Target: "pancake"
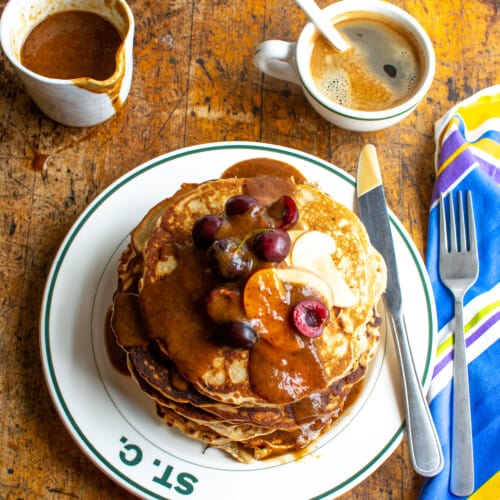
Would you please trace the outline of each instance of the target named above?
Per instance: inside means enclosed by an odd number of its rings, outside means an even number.
[[[133,348],[129,354],[130,371],[140,384],[144,391],[150,395],[156,402],[162,405],[188,404],[204,410],[207,414],[214,415],[220,420],[244,423],[270,428],[291,429],[311,418],[311,414],[318,416],[334,413],[341,406],[352,386],[364,376],[366,368],[362,367],[354,373],[332,385],[326,391],[314,393],[309,396],[298,401],[287,405],[263,406],[237,406],[220,403],[200,394],[184,379],[179,380],[180,375],[175,375],[175,369],[170,361],[159,357],[155,349]]]
[[[353,212],[302,179],[257,175],[253,177],[215,179],[199,184],[183,185],[178,192],[154,206],[132,232],[130,243],[122,255],[118,270],[118,285],[113,299],[111,326],[117,342],[127,354],[129,371],[145,393],[156,403],[158,413],[165,423],[208,445],[219,447],[238,460],[247,462],[281,454],[307,446],[330,427],[341,413],[351,389],[362,380],[378,346],[380,320],[374,310],[386,285],[386,269],[382,258],[371,245],[364,226]],[[257,251],[257,234],[286,232],[290,247],[286,256],[272,261]],[[326,309],[326,315],[318,334],[299,326],[295,315],[305,303]],[[205,246],[196,241],[195,224],[207,215],[218,219],[215,241],[227,245],[216,254],[213,242]],[[232,338],[221,343],[220,333],[229,323],[238,325],[237,333],[251,331],[252,345],[234,346]],[[232,197],[251,196],[251,208],[230,214],[225,203]],[[289,205],[294,206],[299,216],[286,228]],[[242,253],[246,267],[233,271],[240,262],[230,251]]]
[[[175,412],[163,407],[157,407],[158,414],[167,425],[178,428],[183,433],[207,445],[221,449],[241,462],[249,463],[305,448],[317,439],[321,434],[329,429],[334,421],[330,418],[319,418],[291,432],[286,432],[278,430],[265,435],[258,435],[248,439],[237,440],[226,438],[207,426],[183,417]]]
[[[252,363],[249,351],[229,350],[216,346],[211,340],[210,326],[205,320],[206,313],[203,303],[216,284],[214,277],[203,264],[198,250],[189,246],[177,247],[190,241],[193,222],[206,213],[223,213],[225,201],[232,195],[245,192],[246,179],[221,179],[202,184],[189,192],[163,214],[156,229],[152,233],[145,251],[145,268],[142,280],[142,294],[141,307],[147,323],[150,337],[156,340],[185,377],[192,381],[198,391],[215,399],[233,404],[263,404],[267,403],[252,390],[247,367]],[[363,226],[354,214],[310,185],[294,186],[293,195],[299,208],[301,228],[306,231],[312,228],[331,235],[337,243],[336,253],[331,257],[350,288],[356,295],[356,303],[333,319],[320,337],[311,343],[311,350],[304,350],[304,364],[316,365],[316,357],[326,375],[321,390],[348,374],[365,354],[364,364],[372,358],[375,339],[366,337],[366,324],[372,315],[372,307],[382,290],[373,283],[383,283],[384,266],[379,256],[372,248]],[[274,359],[270,359],[274,350],[266,343],[256,353],[260,372],[268,359],[272,365],[268,370],[274,370]],[[190,330],[189,346],[181,331]],[[189,269],[189,276],[182,275],[183,269]],[[177,327],[181,319],[185,323],[181,328]],[[312,386],[310,392],[319,388]]]

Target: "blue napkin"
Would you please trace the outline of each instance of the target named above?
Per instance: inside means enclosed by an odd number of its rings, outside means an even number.
[[[451,387],[453,354],[452,333],[454,310],[453,297],[440,281],[438,269],[439,247],[439,195],[468,190],[472,191],[480,260],[479,279],[465,296],[464,316],[471,401],[475,479],[474,499],[500,499],[500,341],[500,170],[500,84],[481,91],[451,109],[435,126],[437,176],[430,210],[428,234],[427,265],[436,300],[438,320],[438,334],[436,362],[429,394],[430,407],[443,448],[445,463],[443,471],[435,477],[425,481],[419,497],[426,500],[456,499],[449,489],[452,392]]]

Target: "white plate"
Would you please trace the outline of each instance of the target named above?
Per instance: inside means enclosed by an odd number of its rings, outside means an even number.
[[[381,346],[370,368],[360,396],[329,433],[325,434],[307,453],[250,465],[240,464],[215,449],[208,449],[162,424],[155,414],[154,406],[129,377],[121,375],[109,364],[104,341],[105,319],[116,283],[116,267],[121,251],[127,243],[129,233],[150,207],[177,190],[182,182],[196,182],[218,177],[226,168],[239,161],[254,157],[268,157],[290,163],[334,198],[350,208],[354,206],[354,179],[339,169],[320,159],[292,149],[258,143],[228,142],[210,144],[179,150],[145,163],[120,178],[93,201],[76,222],[61,245],[48,278],[41,311],[41,354],[49,390],[62,420],[78,445],[103,472],[132,493],[145,498],[234,499],[236,492],[239,499],[272,498],[302,499],[335,497],[355,486],[376,469],[392,452],[402,439],[404,423],[399,370],[391,336],[383,334]],[[418,373],[425,387],[430,383],[436,326],[433,296],[425,269],[417,250],[399,221],[390,216],[406,307],[406,322]]]

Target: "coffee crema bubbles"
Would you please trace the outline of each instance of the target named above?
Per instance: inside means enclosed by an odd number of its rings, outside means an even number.
[[[398,24],[380,16],[367,13],[359,13],[359,15],[346,17],[335,22],[335,27],[349,42],[350,48],[342,53],[333,48],[321,34],[314,41],[311,58],[311,74],[314,82],[320,93],[330,100],[344,107],[364,111],[378,111],[395,107],[405,102],[418,90],[423,73],[423,57],[412,34]]]

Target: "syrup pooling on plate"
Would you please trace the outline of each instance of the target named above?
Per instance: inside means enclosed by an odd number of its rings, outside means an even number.
[[[127,353],[129,369],[146,394],[155,401],[159,415],[166,423],[207,444],[221,448],[240,461],[248,462],[304,448],[330,427],[341,412],[352,386],[362,379],[375,352],[379,337],[374,306],[385,285],[385,268],[356,216],[313,186],[303,182],[298,172],[259,158],[252,177],[251,160],[228,171],[245,176],[217,179],[196,185],[185,185],[172,197],[151,210],[132,233],[131,242],[123,254],[118,274],[119,280],[112,307],[117,342]],[[138,297],[141,323],[129,331],[118,318],[137,317],[124,309],[135,302],[126,297]],[[303,318],[317,309],[306,309],[314,303],[329,311],[319,323]],[[306,251],[320,241],[326,250]],[[332,280],[316,274],[324,268]],[[352,293],[352,298],[339,288],[339,282]],[[315,257],[311,263],[303,259],[309,253]],[[280,176],[264,175],[266,171],[280,172]]]

